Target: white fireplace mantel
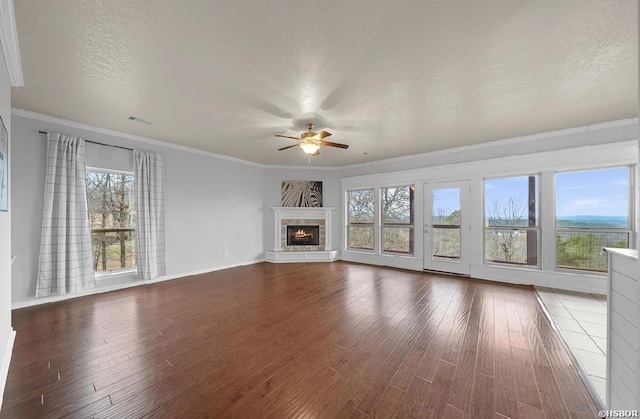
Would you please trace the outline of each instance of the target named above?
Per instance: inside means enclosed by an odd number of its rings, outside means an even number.
[[[274,252],[278,252],[282,251],[282,236],[281,221],[284,219],[324,219],[325,223],[325,243],[324,247],[325,251],[331,251],[332,249],[331,233],[332,229],[331,222],[331,214],[335,209],[335,207],[270,207],[274,212]]]

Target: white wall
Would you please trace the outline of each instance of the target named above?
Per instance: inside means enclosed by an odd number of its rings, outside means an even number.
[[[340,177],[344,178],[379,173],[386,173],[437,166],[471,162],[489,159],[573,148],[585,146],[603,144],[636,139],[638,135],[638,127],[637,118],[619,121],[537,134],[521,137],[499,140],[474,146],[462,147],[418,155],[401,157],[376,162],[340,167]]]
[[[344,202],[345,190],[362,188],[412,184],[416,184],[416,220],[415,253],[413,257],[386,255],[365,252],[342,250],[342,258],[346,260],[420,270],[425,266],[422,251],[424,238],[421,227],[424,222],[421,209],[423,197],[421,193],[424,183],[469,180],[471,189],[470,204],[471,220],[470,243],[470,271],[472,277],[516,283],[555,287],[581,291],[606,293],[606,278],[602,276],[555,271],[555,234],[553,226],[554,171],[588,169],[606,166],[632,165],[637,163],[637,120],[620,123],[608,124],[583,130],[581,135],[570,131],[564,134],[552,133],[547,135],[555,141],[559,150],[525,154],[538,146],[538,141],[547,142],[543,134],[531,141],[520,142],[521,155],[469,161],[453,164],[444,163],[461,156],[455,149],[447,153],[436,153],[442,165],[431,164],[418,169],[398,171],[386,170],[394,168],[397,161],[391,161],[387,167],[380,163],[343,169],[340,173],[371,171],[371,174],[341,178],[341,198]],[[542,248],[541,269],[516,268],[484,264],[482,255],[483,229],[483,210],[482,186],[484,177],[524,175],[539,172],[541,187],[541,221],[542,225],[541,244]],[[486,155],[484,148],[495,149],[495,144],[476,148],[479,155]],[[434,161],[435,157],[428,155],[415,158],[420,161]],[[575,148],[566,149],[562,147],[568,142]],[[341,225],[341,232],[343,237],[345,226]],[[405,161],[412,163],[413,159],[409,158]],[[585,146],[577,148],[583,142]]]
[[[14,304],[34,299],[38,260],[43,202],[46,149],[46,136],[38,133],[39,130],[58,132],[104,143],[157,152],[165,155],[166,196],[165,194],[167,276],[173,276],[260,260],[264,252],[263,222],[264,181],[266,169],[261,166],[228,160],[164,145],[160,142],[137,140],[101,130],[94,131],[75,123],[70,124],[48,117],[35,119],[35,114],[16,112],[13,117],[14,145],[11,156],[14,170],[12,174],[12,228],[21,234],[13,236],[11,244],[15,258],[12,273],[12,300]],[[88,165],[126,169],[131,162],[129,153],[117,149],[88,145]]]
[[[12,154],[15,182],[12,195],[14,210],[12,222],[13,228],[22,233],[11,238],[14,258],[13,270],[12,302],[17,305],[34,299],[37,273],[44,189],[44,171],[46,159],[46,136],[37,131],[59,132],[103,143],[159,152],[165,154],[166,198],[166,242],[167,276],[172,276],[261,260],[265,250],[273,247],[273,213],[269,208],[281,206],[281,181],[286,180],[318,180],[323,182],[323,205],[335,208],[332,233],[334,250],[339,247],[341,218],[338,170],[334,168],[294,167],[290,168],[270,167],[242,163],[177,149],[158,142],[152,143],[137,141],[87,126],[15,109],[13,117],[14,137],[19,140]],[[87,144],[87,166],[132,171],[131,153],[120,149]]]
[[[340,186],[338,178],[338,170],[334,168],[316,168],[312,167],[295,167],[291,168],[271,167],[266,171],[264,180],[265,202],[265,212],[263,221],[264,225],[264,245],[266,250],[273,250],[274,244],[274,213],[268,208],[281,206],[281,184],[283,180],[298,180],[319,181],[323,181],[323,207],[335,207],[336,209],[332,214],[332,230],[331,232],[333,249],[339,249],[340,239],[341,212],[339,207],[340,203]],[[293,151],[302,154],[298,149]]]
[[[11,324],[11,229],[11,217],[16,212],[10,195],[9,200],[9,212],[0,212],[0,408],[2,401],[2,396],[6,374],[14,336]],[[10,91],[11,87],[6,67],[3,61],[0,65],[0,115],[9,134],[9,155],[11,159],[16,141],[12,134],[11,125]],[[15,187],[13,167],[10,161],[10,171],[8,181],[9,192]]]
[[[282,180],[319,180],[323,182],[324,206],[335,207],[332,232],[334,249],[340,248],[344,231],[343,188],[413,183],[418,184],[425,181],[471,179],[476,195],[472,196],[472,204],[481,205],[481,196],[477,194],[483,176],[498,176],[523,173],[524,167],[532,171],[579,168],[611,163],[635,163],[635,156],[625,148],[595,146],[583,148],[581,154],[565,147],[597,144],[616,144],[637,137],[637,120],[631,120],[532,136],[525,139],[506,140],[484,146],[454,150],[343,168],[285,167],[266,167],[219,158],[204,153],[192,152],[160,142],[124,135],[23,111],[16,111],[13,120],[12,180],[13,229],[21,234],[13,236],[12,300],[14,304],[34,299],[40,236],[46,140],[38,131],[57,131],[109,144],[140,148],[163,153],[166,157],[167,276],[175,276],[260,260],[273,245],[273,212],[268,208],[280,206],[280,189]],[[130,153],[113,148],[88,145],[87,157],[89,166],[131,170]],[[422,269],[421,244],[417,236],[416,255],[413,259],[342,252],[346,260],[416,269]],[[512,281],[515,272],[482,265],[481,257],[475,257],[472,275],[484,278]],[[605,289],[601,279],[577,277],[572,282],[559,284],[568,288],[601,291]],[[541,271],[526,271],[516,273],[521,282],[549,285],[558,278],[541,275]],[[494,159],[473,159],[474,155],[483,156],[517,143],[521,155]],[[553,142],[559,150],[536,153],[530,151],[549,147]],[[411,170],[394,170],[399,164],[419,168]],[[344,178],[344,173],[371,173]],[[571,283],[581,283],[575,288]]]

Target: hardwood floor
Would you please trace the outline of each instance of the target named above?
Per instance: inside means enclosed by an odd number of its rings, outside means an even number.
[[[17,336],[0,418],[80,417],[210,417],[214,418],[303,417],[553,418],[597,418],[596,410],[562,343],[538,305],[533,287],[505,286],[490,282],[340,262],[308,264],[259,264],[15,311],[12,320]]]

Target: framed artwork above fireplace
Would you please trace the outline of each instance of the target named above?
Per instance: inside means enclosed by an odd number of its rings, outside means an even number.
[[[322,181],[295,181],[287,180],[282,182],[281,193],[282,207],[323,207],[322,196]]]

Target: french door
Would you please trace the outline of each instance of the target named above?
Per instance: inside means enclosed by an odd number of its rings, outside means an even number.
[[[423,229],[424,239],[424,269],[467,275],[470,273],[469,254],[469,197],[470,193],[469,181],[459,181],[455,182],[428,183],[424,185],[424,195],[425,205]]]

